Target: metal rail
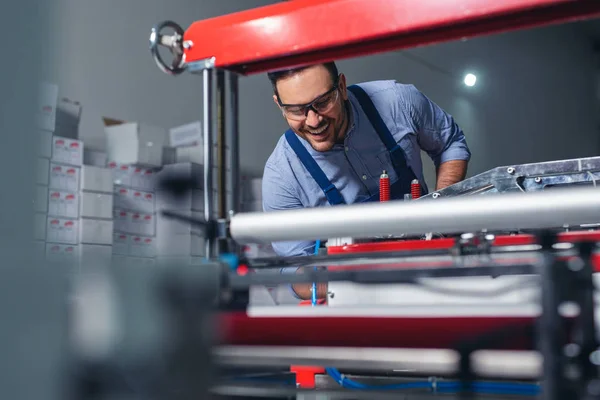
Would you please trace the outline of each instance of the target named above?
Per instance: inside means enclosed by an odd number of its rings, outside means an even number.
[[[472,196],[443,199],[439,201],[374,203],[260,213],[238,214],[231,219],[230,232],[233,239],[240,243],[268,242],[325,239],[333,237],[364,237],[385,235],[422,234],[429,232],[449,233],[504,230],[515,231],[522,229],[540,229],[560,227],[566,225],[578,225],[600,221],[600,191],[595,188],[570,189],[544,192],[499,194],[492,196]]]

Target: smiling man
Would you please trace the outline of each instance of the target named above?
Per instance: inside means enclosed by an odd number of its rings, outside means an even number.
[[[421,184],[424,194],[428,189],[423,177],[421,151],[425,151],[432,159],[437,170],[436,191],[464,179],[470,154],[463,132],[451,116],[430,100],[413,86],[392,81],[377,81],[361,83],[347,87],[344,75],[339,73],[334,62],[275,72],[267,74],[274,88],[274,101],[280,109],[290,128],[280,139],[265,166],[263,180],[263,211],[285,210],[309,207],[331,206],[372,201],[379,201],[379,179],[384,170],[390,177],[392,200],[402,200],[405,193],[410,193],[410,183],[416,178]],[[283,256],[314,254],[315,241],[273,243],[274,251]],[[300,298],[310,298],[310,288],[293,288]],[[320,287],[319,297],[324,296]]]

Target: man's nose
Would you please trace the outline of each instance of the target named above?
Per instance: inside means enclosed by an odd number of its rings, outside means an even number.
[[[309,108],[306,118],[306,124],[311,127],[316,127],[319,125],[321,117],[313,110]]]

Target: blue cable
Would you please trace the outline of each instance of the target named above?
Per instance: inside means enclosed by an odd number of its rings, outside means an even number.
[[[316,306],[318,301],[317,290],[317,283],[313,281],[312,285],[312,289],[311,298],[312,306]],[[314,255],[318,255],[319,251],[320,244],[320,240],[316,240],[315,244]],[[314,267],[315,272],[317,269],[317,267]]]

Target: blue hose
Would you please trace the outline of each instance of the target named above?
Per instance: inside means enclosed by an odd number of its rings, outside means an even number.
[[[428,389],[442,393],[447,393],[458,392],[461,388],[461,383],[457,382],[443,382],[420,381],[386,385],[368,385],[356,382],[343,376],[337,369],[331,368],[326,368],[326,372],[341,386],[348,389],[369,390],[399,390],[422,389]],[[474,382],[471,386],[472,390],[477,393],[530,396],[534,396],[539,394],[540,390],[539,386],[534,384],[528,384],[484,382]]]
[[[312,287],[311,300],[312,306],[316,306],[318,301],[317,285],[316,281],[312,283]],[[315,245],[314,254],[318,256],[320,245],[320,240],[316,240]],[[317,267],[314,267],[315,271],[317,270]]]

